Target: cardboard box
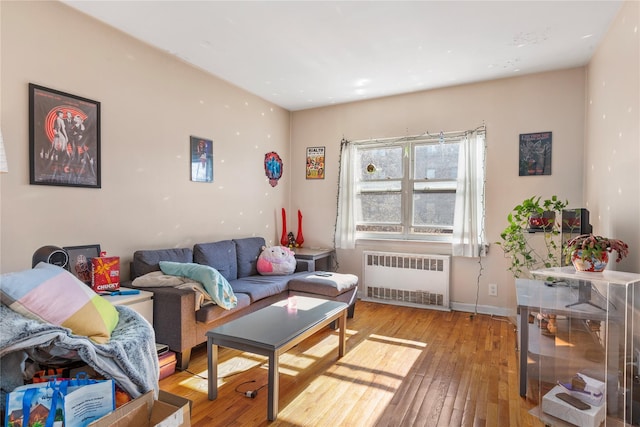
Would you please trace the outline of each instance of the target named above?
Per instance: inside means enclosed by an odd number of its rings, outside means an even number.
[[[91,287],[95,292],[112,291],[118,290],[120,287],[120,257],[110,257],[103,256],[99,257],[91,258]]]
[[[578,409],[556,397],[557,393],[565,392],[564,388],[560,386],[556,386],[549,392],[543,396],[542,403],[542,411],[560,419],[581,427],[598,427],[605,421],[606,414],[605,404],[599,406],[591,405],[591,409],[583,410]]]
[[[154,399],[153,391],[148,392],[115,410],[115,411],[89,424],[88,427],[156,427],[191,427],[190,415],[192,402],[185,398],[160,390],[158,400]]]

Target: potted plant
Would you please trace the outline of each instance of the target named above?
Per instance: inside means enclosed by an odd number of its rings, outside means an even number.
[[[536,268],[559,266],[561,254],[559,243],[560,225],[555,221],[555,217],[561,217],[562,211],[568,205],[568,201],[562,201],[555,195],[548,199],[542,200],[540,196],[534,196],[526,199],[514,207],[507,217],[508,225],[501,233],[501,240],[497,243],[511,260],[511,265],[509,269],[516,278]],[[530,243],[531,233],[544,232],[544,249],[540,250]]]
[[[627,244],[621,240],[617,239],[613,239],[601,236],[596,236],[592,234],[582,234],[567,241],[564,250],[565,259],[568,264],[570,260],[578,271],[600,272],[604,270],[608,262],[608,254],[615,250],[617,254],[615,262],[619,262],[629,254],[629,248]]]

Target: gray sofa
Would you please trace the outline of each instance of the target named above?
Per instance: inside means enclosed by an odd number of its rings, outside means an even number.
[[[205,332],[230,320],[290,297],[289,282],[295,279],[295,290],[291,290],[291,294],[309,295],[346,302],[349,306],[348,316],[352,318],[355,305],[357,286],[357,277],[352,275],[335,275],[348,278],[352,283],[355,279],[355,285],[334,287],[333,292],[317,292],[317,284],[311,283],[305,278],[312,275],[307,261],[298,260],[296,270],[293,274],[282,276],[262,276],[258,274],[256,267],[257,258],[266,244],[262,237],[253,237],[197,244],[192,248],[180,248],[153,250],[140,250],[135,252],[131,266],[131,280],[159,269],[159,261],[190,262],[211,266],[220,272],[229,282],[237,298],[237,307],[229,311],[216,305],[206,305],[198,310],[194,310],[196,297],[193,291],[169,287],[151,287],[145,286],[144,290],[153,291],[154,309],[153,322],[157,342],[168,345],[177,355],[177,368],[183,370],[188,367],[192,348],[206,341]]]

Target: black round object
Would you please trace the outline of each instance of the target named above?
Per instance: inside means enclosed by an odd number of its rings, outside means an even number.
[[[32,267],[34,267],[40,262],[44,262],[58,266],[67,269],[69,268],[69,256],[67,252],[63,249],[52,245],[48,245],[40,248],[34,252],[32,259]]]

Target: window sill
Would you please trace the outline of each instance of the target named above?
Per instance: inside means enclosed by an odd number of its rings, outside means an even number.
[[[356,247],[364,249],[369,249],[380,250],[382,248],[390,250],[401,250],[404,248],[411,248],[411,250],[423,250],[427,252],[431,252],[441,254],[451,254],[452,250],[452,244],[448,241],[434,241],[414,240],[392,239],[361,238],[356,240]]]

